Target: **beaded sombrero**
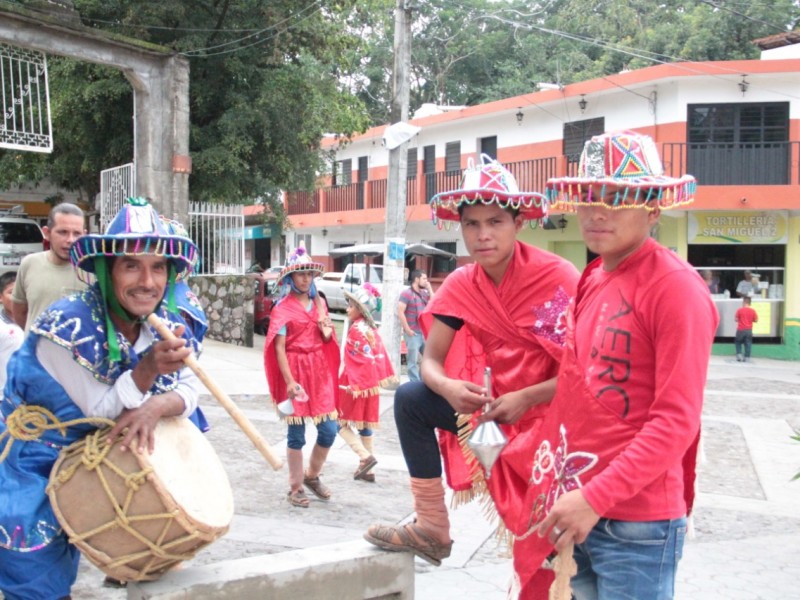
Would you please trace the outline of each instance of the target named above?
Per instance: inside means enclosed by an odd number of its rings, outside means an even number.
[[[70,250],[70,260],[77,269],[77,274],[84,282],[91,283],[92,278],[87,274],[96,274],[95,260],[99,257],[107,257],[149,255],[162,256],[170,260],[174,264],[176,280],[180,280],[190,275],[198,258],[197,248],[192,240],[184,236],[170,233],[161,218],[145,198],[130,198],[108,226],[104,234],[89,234],[76,239]]]
[[[314,262],[307,253],[303,242],[301,241],[299,245],[289,257],[284,267],[281,271],[279,277],[279,282],[282,283],[285,277],[293,273],[307,271],[315,272],[321,276],[325,271],[325,266],[321,263]]]
[[[553,210],[574,210],[581,205],[592,205],[602,200],[610,209],[643,207],[652,210],[658,208],[664,210],[686,205],[693,201],[696,188],[696,179],[689,174],[678,178],[666,176],[654,140],[649,136],[634,132],[616,132],[595,136],[586,142],[580,158],[577,177],[550,178],[546,185],[546,195]],[[606,198],[606,187],[611,187],[617,191],[612,200]]]
[[[526,220],[539,220],[547,215],[547,201],[542,194],[531,192],[521,192],[513,175],[497,161],[484,154],[480,155],[481,162],[476,166],[471,158],[464,172],[459,189],[436,194],[431,200],[432,217],[434,224],[440,220],[451,221],[460,221],[458,209],[463,204],[472,205],[479,203],[486,205],[494,203],[503,208],[511,208],[519,210],[520,215]]]

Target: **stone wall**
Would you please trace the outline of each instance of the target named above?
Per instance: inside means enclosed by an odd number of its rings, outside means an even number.
[[[188,283],[198,298],[208,318],[209,328],[205,337],[223,342],[253,348],[254,296],[254,285],[250,279],[242,275],[219,275],[215,276],[191,277]]]

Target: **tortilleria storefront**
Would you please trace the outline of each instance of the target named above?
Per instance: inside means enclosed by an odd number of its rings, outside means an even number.
[[[774,210],[761,212],[719,211],[693,211],[688,213],[688,260],[705,279],[720,315],[720,321],[715,342],[731,342],[736,332],[735,312],[742,304],[741,296],[748,295],[760,319],[753,327],[754,344],[782,344],[784,339],[787,250],[789,235],[789,211]]]

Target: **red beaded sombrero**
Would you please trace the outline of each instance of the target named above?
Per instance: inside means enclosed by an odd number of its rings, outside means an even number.
[[[578,205],[593,205],[602,200],[608,208],[615,209],[643,207],[652,210],[658,208],[664,210],[682,206],[693,202],[697,181],[690,174],[678,178],[666,176],[654,140],[649,136],[634,132],[616,132],[595,136],[586,142],[580,158],[577,177],[550,178],[546,185],[546,195],[553,210],[575,210]],[[610,201],[606,196],[606,187],[612,187],[616,193]]]
[[[471,159],[463,174],[460,189],[437,194],[431,200],[432,217],[434,224],[440,220],[451,221],[460,221],[460,216],[458,210],[461,205],[472,205],[479,203],[486,205],[494,203],[503,208],[511,208],[519,210],[520,215],[526,220],[539,220],[547,215],[547,201],[542,194],[531,192],[521,192],[513,175],[497,161],[482,153],[480,164],[476,166]]]

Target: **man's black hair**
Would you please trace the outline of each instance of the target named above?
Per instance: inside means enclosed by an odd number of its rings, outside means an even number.
[[[9,271],[0,275],[0,293],[10,284],[16,281],[17,273],[13,271]]]
[[[414,269],[410,274],[409,279],[409,283],[412,283],[423,275],[425,274],[423,270],[418,269]]]

